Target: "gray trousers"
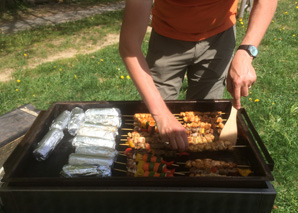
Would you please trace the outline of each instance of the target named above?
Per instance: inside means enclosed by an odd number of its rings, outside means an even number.
[[[146,59],[152,74],[152,77],[156,86],[164,100],[173,100],[177,99],[184,79],[187,75],[188,84],[188,88],[186,96],[186,100],[213,99],[222,99],[227,74],[235,46],[235,28],[231,27],[230,29],[204,40],[197,42],[184,41],[172,39],[162,36],[157,33],[153,29],[151,34],[148,51]]]

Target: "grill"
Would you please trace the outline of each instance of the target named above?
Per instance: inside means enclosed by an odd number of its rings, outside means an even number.
[[[135,101],[113,101],[111,102],[56,102],[46,111],[41,112],[24,138],[4,165],[5,170],[4,183],[0,190],[1,198],[8,212],[29,212],[33,209],[42,212],[94,212],[94,210],[102,212],[134,212],[138,211],[145,212],[155,211],[160,212],[199,212],[270,212],[276,196],[276,192],[271,183],[274,179],[271,173],[273,171],[274,163],[267,150],[244,109],[239,110],[237,117],[238,133],[237,147],[233,152],[228,151],[204,152],[195,154],[202,158],[211,158],[215,160],[223,160],[236,162],[237,164],[250,165],[253,175],[248,176],[200,177],[177,176],[173,177],[145,177],[139,178],[129,177],[123,172],[113,170],[112,177],[102,178],[64,178],[60,176],[61,168],[67,163],[69,154],[75,151],[70,142],[73,137],[66,135],[47,160],[43,162],[36,161],[32,154],[37,142],[46,134],[51,123],[62,111],[80,107],[86,110],[92,108],[118,107],[123,115],[132,115],[136,113],[148,113],[147,108],[143,102]],[[231,102],[227,100],[207,100],[203,101],[167,101],[166,104],[173,114],[183,111],[196,111],[207,112],[220,111],[225,112],[223,118],[228,118],[231,107]],[[121,134],[127,135],[127,130],[120,130],[117,140],[117,150],[123,151],[126,147],[120,145]],[[123,120],[122,129],[133,128],[127,124],[125,116]],[[118,156],[117,162],[126,162],[125,156]],[[125,169],[125,165],[115,164],[114,168]],[[185,155],[174,160],[185,161]]]

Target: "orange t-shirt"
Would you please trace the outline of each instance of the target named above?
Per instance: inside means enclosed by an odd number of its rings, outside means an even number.
[[[151,24],[155,31],[161,35],[175,39],[189,41],[199,41],[215,35],[228,29],[236,23],[236,17],[238,0],[155,0],[152,12],[152,22]]]

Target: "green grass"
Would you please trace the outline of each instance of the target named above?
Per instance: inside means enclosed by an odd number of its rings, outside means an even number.
[[[28,59],[22,55],[26,53],[31,57],[39,54],[38,47],[47,42],[49,52],[58,51],[70,45],[72,36],[78,34],[85,38],[78,43],[91,39],[95,42],[100,39],[96,36],[90,37],[88,33],[81,33],[99,31],[99,35],[120,30],[122,12],[116,12],[87,19],[73,23],[64,24],[53,27],[47,27],[4,36],[0,40],[5,47],[1,53],[1,58],[9,54],[16,68],[13,81],[5,83],[0,83],[0,115],[24,104],[30,103],[45,111],[53,101],[84,101],[141,100],[131,80],[126,78],[127,73],[118,53],[118,45],[113,45],[89,55],[79,55],[74,58],[42,64],[34,69],[24,69]],[[248,98],[242,98],[243,105],[275,162],[275,167],[273,173],[274,179],[273,183],[277,193],[273,212],[296,212],[298,208],[298,174],[296,153],[298,153],[297,131],[298,109],[297,38],[297,24],[298,4],[289,0],[280,0],[276,14],[259,48],[259,57],[253,61],[258,77]],[[242,25],[237,21],[237,45],[244,35],[247,22],[247,13]],[[54,44],[47,41],[58,40],[64,38],[69,39],[63,39],[62,45]],[[186,84],[184,84],[179,98],[183,99],[185,95]],[[142,48],[146,52],[148,36]],[[232,98],[225,90],[224,98]],[[6,63],[11,65],[8,58],[1,63]],[[28,48],[32,52],[25,52]],[[29,47],[36,46],[35,50]],[[100,29],[95,27],[101,25]],[[49,55],[46,51],[45,57]]]
[[[91,44],[91,46],[95,46],[100,43],[100,40],[104,38],[109,33],[118,33],[121,25],[122,11],[119,12],[111,12],[100,15],[97,15],[77,21],[60,24],[53,26],[42,26],[31,30],[27,30],[13,34],[5,34],[3,31],[0,35],[0,58],[1,70],[8,68],[15,70],[22,69],[29,63],[30,59],[41,59],[49,57],[58,52],[71,49],[84,50],[88,48],[87,44]]]

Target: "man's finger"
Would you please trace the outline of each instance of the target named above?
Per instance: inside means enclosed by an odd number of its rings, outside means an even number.
[[[241,107],[241,100],[240,102],[241,94],[241,90],[239,86],[235,86],[234,89],[233,98],[234,96],[234,106],[236,109],[240,109]]]
[[[249,86],[244,86],[242,87],[241,88],[241,95],[245,97],[247,97],[249,94]]]

